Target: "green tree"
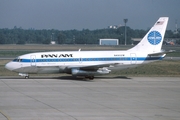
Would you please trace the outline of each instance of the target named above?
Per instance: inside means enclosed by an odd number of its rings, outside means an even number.
[[[62,32],[60,32],[57,39],[58,44],[64,44],[66,39],[65,33],[64,35]]]
[[[16,44],[25,44],[25,41],[23,40],[18,40]]]
[[[0,34],[0,44],[5,44],[5,38],[3,34],[1,32]]]
[[[45,40],[41,43],[46,44],[50,44],[51,41],[48,39]]]

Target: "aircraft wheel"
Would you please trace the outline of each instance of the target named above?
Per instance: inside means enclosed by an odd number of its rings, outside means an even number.
[[[84,76],[85,79],[93,80],[94,78],[94,76]]]
[[[94,76],[89,76],[89,79],[92,80],[94,79]]]
[[[25,79],[28,79],[29,77],[30,76],[25,76]]]

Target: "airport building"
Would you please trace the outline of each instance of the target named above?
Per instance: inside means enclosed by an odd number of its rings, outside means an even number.
[[[100,39],[99,41],[99,45],[119,45],[119,40],[117,39]]]

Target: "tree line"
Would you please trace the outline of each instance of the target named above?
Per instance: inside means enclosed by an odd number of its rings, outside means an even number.
[[[52,30],[47,30],[43,29],[43,30],[28,29],[17,28],[16,26],[12,29],[0,29],[0,44],[50,44],[51,41],[56,41],[57,44],[99,44],[99,39],[108,38],[119,39],[119,44],[124,44],[124,40],[125,36],[124,33],[125,33],[124,29],[125,30],[124,26],[120,27],[117,29],[103,29],[91,30],[87,29],[79,30],[67,30],[63,31],[51,29]],[[132,29],[129,27],[127,27],[127,44],[132,44],[132,38],[142,38],[146,34],[148,30],[144,30]],[[167,30],[165,36],[165,38],[180,38],[180,33],[173,34],[175,33],[171,30]]]

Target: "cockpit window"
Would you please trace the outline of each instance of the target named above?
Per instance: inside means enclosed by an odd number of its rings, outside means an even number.
[[[19,58],[16,58],[12,61],[15,62],[21,62],[23,60]]]
[[[17,62],[18,62],[18,59],[17,58],[12,61]]]

